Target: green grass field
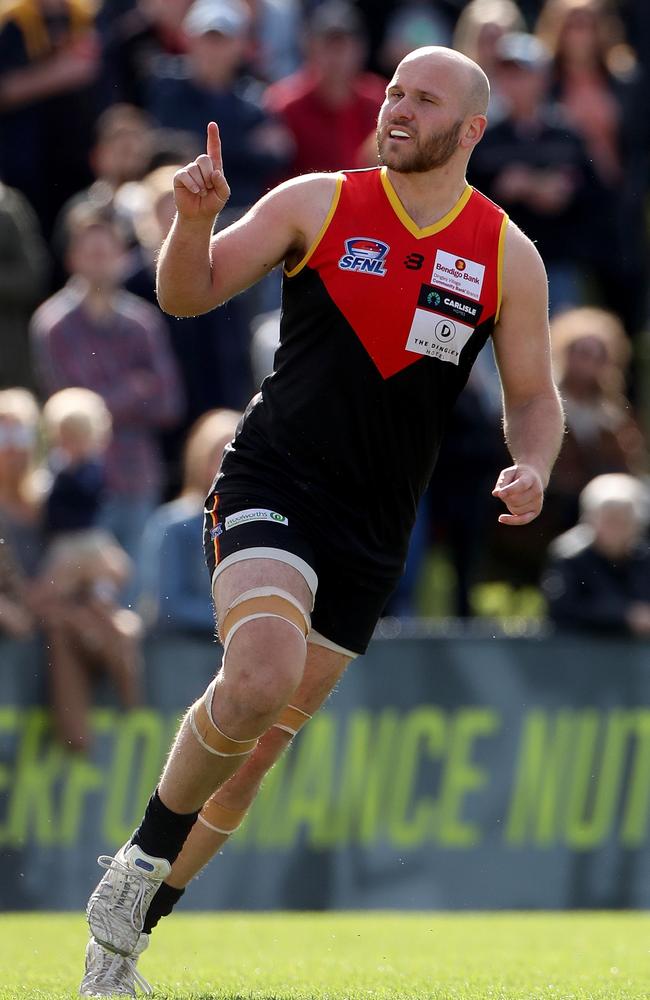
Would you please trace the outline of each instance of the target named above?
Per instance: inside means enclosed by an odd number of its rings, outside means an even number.
[[[540,914],[447,914],[347,913],[343,914],[179,915],[165,922],[156,930],[150,950],[141,958],[140,969],[156,988],[156,996],[192,1000],[387,1000],[609,1000],[647,1000],[650,995],[650,916],[636,913]],[[0,998],[71,998],[77,994],[87,930],[80,915],[7,914],[0,916]]]

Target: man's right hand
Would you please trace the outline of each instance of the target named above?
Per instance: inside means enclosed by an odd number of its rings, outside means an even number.
[[[215,122],[209,122],[207,134],[207,153],[199,156],[191,163],[179,170],[174,177],[174,198],[179,215],[190,221],[212,221],[224,207],[230,195],[230,190],[224,176],[219,131]]]

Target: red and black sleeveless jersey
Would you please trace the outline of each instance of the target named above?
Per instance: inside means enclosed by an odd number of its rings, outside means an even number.
[[[400,572],[418,502],[432,472],[447,417],[477,355],[492,331],[500,308],[502,259],[507,218],[502,210],[468,185],[453,210],[435,224],[421,229],[407,215],[384,168],[340,173],[331,208],[318,236],[302,261],[284,276],[280,343],[275,360],[275,369],[249,407],[231,450],[226,454],[216,488],[222,493],[246,491],[260,500],[269,495],[302,518],[329,547],[390,575]]]

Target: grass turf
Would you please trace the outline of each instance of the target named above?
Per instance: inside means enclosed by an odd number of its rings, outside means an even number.
[[[414,914],[376,913],[178,915],[160,925],[138,967],[156,988],[156,996],[192,1000],[410,1000],[629,1000],[647,1000],[650,995],[650,917],[641,913],[581,913]],[[74,998],[81,972],[87,930],[81,916],[65,914],[5,914],[0,916],[0,1000],[19,998]]]

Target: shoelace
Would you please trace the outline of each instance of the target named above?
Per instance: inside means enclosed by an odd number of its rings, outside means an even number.
[[[97,860],[99,865],[107,870],[118,869],[126,876],[120,894],[114,902],[114,908],[118,910],[125,910],[131,902],[130,920],[133,927],[140,931],[144,923],[146,911],[143,905],[147,891],[158,887],[159,879],[153,879],[118,860],[114,857],[102,855]],[[105,888],[112,893],[114,889],[114,885],[109,885]],[[138,911],[139,923],[134,919]]]
[[[131,976],[145,994],[149,995],[153,994],[153,989],[146,979],[138,971],[136,967],[137,958],[130,957],[126,958],[117,954],[113,954],[102,948],[100,953],[102,966],[92,977],[91,985],[97,984],[99,979],[103,990],[109,987],[130,987],[129,976]]]

